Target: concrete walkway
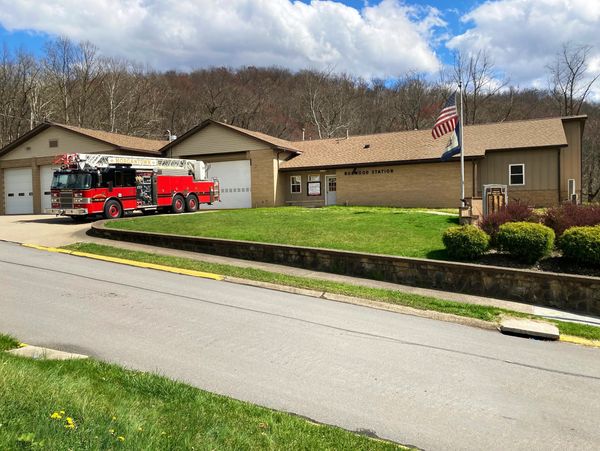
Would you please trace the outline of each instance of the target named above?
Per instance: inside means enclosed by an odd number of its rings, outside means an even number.
[[[75,223],[69,218],[57,218],[47,215],[24,215],[20,216],[0,216],[0,240],[57,247],[78,242],[90,242],[133,250],[137,250],[171,256],[189,258],[205,262],[225,264],[241,267],[249,267],[282,274],[311,278],[368,287],[396,290],[406,293],[433,297],[449,301],[496,307],[540,316],[546,318],[600,326],[600,318],[566,312],[545,307],[541,307],[515,302],[446,291],[422,288],[310,270],[273,264],[152,246],[97,238],[87,235],[91,223]]]

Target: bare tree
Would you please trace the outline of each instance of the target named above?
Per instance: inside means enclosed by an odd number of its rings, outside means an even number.
[[[453,79],[457,84],[461,84],[464,92],[464,120],[466,124],[474,124],[478,122],[480,110],[489,100],[499,93],[508,85],[509,81],[499,76],[493,62],[485,50],[479,50],[476,54],[471,54],[467,57],[459,52],[455,55]]]
[[[550,90],[560,109],[560,114],[565,115],[578,115],[593,85],[600,78],[600,73],[596,74],[588,74],[588,58],[592,47],[588,45],[577,46],[571,43],[565,43],[562,47],[562,51],[557,54],[554,63],[547,66],[550,77]]]
[[[332,138],[341,131],[347,132],[356,119],[356,94],[354,82],[350,76],[346,74],[334,76],[329,72],[303,71],[305,102],[308,109],[309,119],[316,128],[319,138]]]

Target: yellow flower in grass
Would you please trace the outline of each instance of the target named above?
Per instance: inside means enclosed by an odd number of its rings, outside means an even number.
[[[115,434],[115,430],[113,429],[109,429],[109,433],[113,435]]]
[[[66,417],[66,423],[64,427],[68,429],[75,429],[76,427],[76,426],[73,419],[70,417]]]
[[[57,410],[50,415],[51,420],[52,419],[62,419],[62,416]]]
[[[126,441],[124,440],[126,439],[122,436],[118,436],[117,439],[122,442]]]

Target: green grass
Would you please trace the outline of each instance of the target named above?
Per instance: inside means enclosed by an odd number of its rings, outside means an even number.
[[[0,351],[3,351],[13,349],[19,347],[19,342],[15,339],[14,338],[7,335],[0,334]]]
[[[426,213],[415,209],[408,209],[373,207],[335,207],[317,208],[283,207],[279,208],[265,208],[224,211],[190,215],[164,215],[109,222],[106,226],[112,228],[177,234],[304,246],[425,258],[444,258],[445,252],[441,238],[445,229],[458,223],[458,217]]]
[[[230,265],[205,262],[195,259],[169,256],[139,251],[135,251],[91,243],[77,243],[63,247],[65,249],[144,262],[200,271],[208,272],[250,280],[266,282],[299,288],[317,290],[410,307],[422,310],[429,310],[492,322],[498,322],[502,316],[527,317],[535,316],[500,308],[448,301],[426,296],[416,295],[388,289],[381,289],[304,277],[293,276],[252,268],[247,268]],[[594,340],[600,340],[600,327],[559,321],[551,321],[558,326],[561,333]]]
[[[299,417],[213,394],[152,374],[126,370],[117,366],[91,360],[51,361],[26,359],[0,352],[0,449],[144,449],[152,450],[275,449],[375,450],[406,449],[392,443],[376,440],[334,427],[314,424]],[[73,428],[67,428],[67,416],[72,420]],[[0,343],[9,342],[10,338],[0,336]]]

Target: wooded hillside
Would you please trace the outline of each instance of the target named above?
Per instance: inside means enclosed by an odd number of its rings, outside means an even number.
[[[584,200],[598,200],[600,189],[600,104],[588,101],[592,78],[587,71],[587,55],[590,48],[566,46],[558,50],[555,63],[547,67],[548,89],[520,88],[511,84],[510,79],[498,80],[493,63],[484,52],[467,57],[457,56],[454,66],[433,81],[421,73],[400,74],[397,80],[366,80],[330,71],[306,70],[295,72],[280,68],[213,68],[182,72],[159,72],[130,61],[101,56],[93,44],[86,42],[77,44],[65,38],[59,38],[49,43],[40,57],[24,52],[11,52],[5,48],[0,56],[0,146],[4,146],[36,125],[46,120],[144,137],[165,140],[169,131],[175,135],[180,135],[203,120],[210,118],[288,139],[310,139],[427,128],[431,127],[445,100],[460,80],[465,88],[465,123],[470,124],[577,114],[589,115],[584,138]]]

